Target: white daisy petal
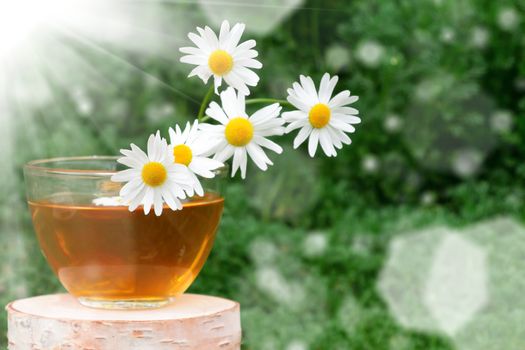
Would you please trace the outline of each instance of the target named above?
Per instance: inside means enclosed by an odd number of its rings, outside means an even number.
[[[118,159],[117,158],[117,162],[121,164],[125,165],[132,168],[141,168],[143,164],[143,163],[139,161],[136,157],[123,157]]]
[[[133,198],[130,201],[129,199],[130,203],[128,207],[128,210],[132,212],[136,210],[138,206],[142,203],[147,190],[149,189],[147,187],[143,187],[139,193]],[[122,198],[126,199],[125,197]]]
[[[273,165],[271,164],[273,164],[270,159],[269,159],[265,153],[257,144],[251,143],[246,148],[247,153],[254,162],[260,169],[264,171],[268,168],[267,164]]]
[[[236,23],[233,27],[230,32],[230,34],[228,38],[228,41],[223,44],[223,49],[227,51],[231,51],[237,46],[244,31],[245,27],[245,25],[241,23]]]
[[[326,104],[328,103],[335,87],[338,81],[338,77],[336,76],[335,76],[330,79],[329,73],[325,73],[322,78],[319,90],[319,101]]]
[[[248,68],[259,69],[263,67],[262,63],[254,59],[248,58],[241,58],[243,59],[239,59],[235,60],[235,63],[238,65]]]
[[[209,106],[205,111],[206,115],[219,122],[222,124],[226,125],[227,124],[229,120],[228,116],[224,113],[223,109],[215,102],[211,102]]]
[[[264,107],[260,109],[250,116],[250,120],[254,126],[265,123],[265,122],[278,116],[280,112],[281,108],[279,104],[278,103],[274,103],[274,104]]]
[[[226,147],[225,147],[221,150],[215,154],[214,159],[220,161],[220,162],[224,162],[233,156],[235,149],[234,147],[226,143]]]
[[[183,143],[183,141],[180,134],[175,132],[175,131],[171,126],[168,131],[170,139],[170,144],[179,144]],[[178,125],[177,126],[178,128]]]
[[[200,36],[194,33],[190,33],[189,32],[188,37],[194,44],[198,46],[198,48],[202,50],[202,52],[206,53],[210,53],[212,49],[210,45]]]
[[[234,118],[235,118],[239,116],[237,105],[237,96],[234,89],[230,88],[222,92],[220,95],[221,100],[222,108],[229,119]]]
[[[226,20],[224,20],[221,25],[219,36],[219,44],[221,49],[224,48],[222,45],[224,43],[228,40],[230,32],[230,26],[228,21]]]
[[[193,179],[195,183],[194,187],[195,193],[199,196],[204,196],[204,190],[200,182],[197,177],[193,174],[192,175]]]
[[[279,154],[281,154],[283,150],[281,146],[280,146],[274,142],[264,137],[258,135],[254,135],[254,142],[261,146],[271,150]]]
[[[313,158],[315,154],[317,149],[319,138],[319,129],[313,129],[310,135],[309,140],[308,147],[309,155]]]
[[[245,148],[242,148],[240,154],[241,152],[240,158],[241,156],[240,164],[241,174],[241,178],[244,179],[246,178],[247,160],[247,152]]]
[[[127,182],[135,178],[140,175],[140,170],[139,170],[132,168],[131,169],[127,169],[119,172],[111,176],[111,181],[116,182]]]
[[[308,113],[311,107],[310,104],[306,104],[309,102],[304,102],[295,96],[289,95],[287,98],[288,102],[289,102],[294,106],[304,112]]]
[[[326,155],[330,157],[332,156],[336,156],[336,152],[330,139],[330,137],[329,132],[325,129],[327,128],[324,128],[319,131],[319,141],[321,145],[321,147]]]
[[[245,83],[250,86],[256,86],[259,81],[259,76],[250,69],[241,66],[234,68],[234,72],[241,78],[242,78]]]
[[[359,112],[356,108],[350,107],[336,107],[338,108],[333,108],[332,111],[335,115],[335,113],[342,114],[355,115],[359,114]]]
[[[284,128],[280,127],[282,128],[261,129],[256,130],[256,134],[260,136],[266,137],[275,136],[282,136],[284,133]]]
[[[203,37],[212,48],[219,48],[219,43],[218,39],[216,35],[210,27],[206,26],[204,30],[204,34]]]
[[[330,136],[330,138],[335,148],[340,149],[342,148],[343,144],[341,140],[340,134],[337,133],[338,130],[330,126],[329,126],[325,128],[328,132]],[[345,135],[347,134],[341,133],[347,137],[349,137]]]
[[[287,125],[285,129],[285,133],[288,133],[296,129],[301,128],[308,124],[309,124],[308,120],[304,119],[300,120],[298,120],[294,121]]]
[[[201,66],[197,66],[192,70],[188,76],[189,77],[195,76],[196,75],[206,84],[209,79],[211,76],[212,75],[206,67]]]
[[[153,188],[149,187],[148,187],[145,194],[143,201],[143,206],[144,212],[147,216],[148,215],[150,211],[153,204],[154,198],[154,194],[155,192]]]
[[[289,89],[289,94],[293,95],[299,99],[301,100],[308,101],[312,101],[312,105],[313,104],[315,100],[315,96],[312,96],[306,92],[302,86],[299,83],[295,82],[292,85],[292,89]]]
[[[311,133],[312,132],[312,128],[310,125],[306,125],[301,129],[294,140],[293,145],[294,149],[298,148],[308,137]]]
[[[219,168],[223,166],[223,163],[213,159],[202,157],[194,157],[190,165],[190,169],[197,174],[203,177],[209,178],[214,176],[211,171]]]
[[[303,119],[307,119],[308,117],[305,113],[305,112],[296,110],[296,111],[283,112],[282,114],[282,118],[287,122],[291,122]]]
[[[236,49],[232,51],[235,53],[239,53],[240,54],[245,53],[251,50],[257,53],[257,51],[253,50],[252,50],[256,45],[256,41],[252,39],[250,39],[238,45]]]
[[[154,191],[154,203],[153,201],[154,211],[156,216],[160,216],[162,214],[163,208],[163,204],[162,193],[159,191]]]
[[[355,128],[351,125],[337,119],[332,118],[329,123],[333,127],[342,130],[342,131],[351,133],[355,132]]]
[[[180,58],[180,62],[194,65],[203,65],[207,64],[208,60],[209,59],[205,56],[185,55]]]
[[[343,144],[347,144],[348,146],[352,142],[349,136],[340,130],[336,129],[333,129],[335,132],[339,137],[339,138]]]
[[[313,81],[311,77],[307,77],[302,75],[301,74],[300,79],[302,86],[307,94],[308,94],[310,99],[313,99],[317,104],[318,100],[318,95]]]
[[[235,148],[234,151],[232,167],[232,171],[231,176],[234,177],[236,173],[240,166],[241,158],[242,148]]]
[[[353,124],[358,124],[362,121],[361,120],[360,118],[353,115],[347,115],[336,113],[338,114],[333,114],[333,119],[336,119],[346,123]]]
[[[250,93],[249,88],[248,90],[247,84],[235,71],[231,71],[228,75],[224,76],[224,80],[232,87],[238,91],[243,95],[248,96]]]
[[[232,55],[232,57],[235,59],[233,60],[248,59],[256,59],[254,58],[258,57],[258,52],[255,50],[252,49],[248,50],[236,50]]]
[[[267,121],[263,124],[254,125],[254,130],[257,131],[264,131],[270,129],[275,130],[279,130],[278,134],[281,135],[283,134],[285,129],[282,125],[286,122],[281,118],[274,117],[273,119]]]
[[[154,136],[153,134],[149,136],[147,143],[147,150],[148,158],[151,160],[156,161],[157,157],[157,148],[155,144],[155,134]]]
[[[183,47],[178,50],[181,52],[190,55],[197,56],[201,56],[206,57],[200,49],[193,47]]]
[[[167,205],[173,210],[177,210],[179,209],[180,201],[178,201],[177,197],[173,196],[171,191],[167,190],[165,190],[162,192],[162,196]]]
[[[357,96],[350,96],[350,91],[346,90],[341,92],[335,96],[329,101],[328,106],[331,108],[335,108],[350,104],[355,102],[359,99],[358,98]]]
[[[139,147],[132,143],[130,145],[131,149],[132,150],[128,152],[132,152],[136,157],[140,159],[140,161],[144,163],[149,161],[149,159],[146,153],[139,148]]]
[[[134,194],[136,195],[144,186],[144,185],[140,178],[134,178],[128,182],[121,188],[120,193],[121,197],[134,197],[133,193]]]

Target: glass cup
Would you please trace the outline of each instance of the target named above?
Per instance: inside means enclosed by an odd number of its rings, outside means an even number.
[[[222,213],[224,200],[220,194],[220,181],[227,171],[224,167],[218,170],[215,178],[201,181],[206,193],[203,197],[194,197],[184,201],[182,210],[173,211],[166,206],[158,218],[152,211],[146,216],[141,207],[131,213],[119,200],[119,191],[122,185],[111,181],[111,177],[117,170],[121,170],[116,157],[103,157],[95,156],[40,160],[29,162],[24,168],[27,196],[35,231],[42,251],[50,266],[64,287],[84,305],[88,307],[126,309],[151,308],[163,306],[185,291],[195,279],[203,266],[211,250]]]

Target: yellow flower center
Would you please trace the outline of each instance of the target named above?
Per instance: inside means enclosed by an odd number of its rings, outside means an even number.
[[[321,128],[327,125],[330,120],[331,116],[331,112],[328,106],[322,103],[318,103],[312,107],[309,113],[309,120],[311,124],[314,128]]]
[[[144,165],[142,169],[142,173],[141,174],[143,182],[147,185],[152,187],[156,187],[162,185],[166,181],[167,177],[167,171],[164,165],[158,162],[149,162]]]
[[[227,140],[231,145],[239,147],[240,146],[244,146],[250,142],[253,137],[253,133],[254,129],[250,121],[244,118],[238,117],[230,120],[225,129],[225,135]]]
[[[187,166],[191,163],[192,159],[192,152],[191,148],[186,145],[182,144],[178,145],[173,148],[174,162],[180,164]]]
[[[219,49],[211,53],[209,57],[208,62],[209,67],[214,74],[219,75],[223,75],[228,73],[232,69],[233,65],[233,58],[228,52]]]

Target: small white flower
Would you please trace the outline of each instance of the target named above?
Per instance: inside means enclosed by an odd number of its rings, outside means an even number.
[[[364,157],[362,161],[362,167],[365,172],[370,173],[376,173],[379,168],[379,161],[377,157],[373,155],[369,154]]]
[[[384,49],[382,45],[375,41],[371,40],[372,41],[366,41],[359,44],[356,51],[356,56],[359,61],[366,66],[372,68],[379,66],[384,55]]]
[[[277,103],[265,107],[248,116],[245,110],[245,99],[242,93],[237,94],[233,88],[228,88],[220,94],[222,107],[215,102],[211,103],[206,111],[206,115],[221,123],[221,125],[201,124],[200,128],[205,131],[210,140],[216,140],[218,144],[212,149],[215,154],[213,158],[223,163],[233,156],[232,177],[240,169],[243,180],[246,175],[247,160],[248,155],[258,167],[264,171],[273,163],[267,156],[262,146],[280,154],[283,148],[265,137],[282,135],[284,131],[284,121],[280,116],[281,106]]]
[[[222,83],[222,78],[230,86],[245,95],[249,95],[249,91],[248,86],[256,86],[259,80],[258,75],[251,69],[260,69],[263,65],[258,61],[254,59],[259,55],[257,51],[253,49],[256,44],[255,40],[249,40],[239,44],[240,39],[245,29],[245,25],[241,23],[236,23],[230,31],[230,25],[228,21],[223,21],[220,30],[219,37],[214,33],[212,29],[206,26],[204,29],[197,27],[198,35],[194,33],[189,33],[188,38],[198,47],[186,47],[180,48],[181,52],[187,54],[180,59],[181,62],[198,66],[190,72],[189,77],[197,75],[206,84],[213,74],[214,80],[215,92],[218,93],[218,89]]]
[[[350,63],[351,58],[350,57],[350,51],[346,48],[340,45],[336,44],[331,46],[326,50],[325,57],[326,64],[332,69],[336,71],[339,71],[347,67]]]
[[[173,210],[182,209],[181,199],[186,199],[186,192],[192,191],[193,185],[193,178],[185,166],[174,163],[165,139],[161,139],[159,132],[155,135],[150,135],[147,145],[147,154],[135,145],[131,143],[131,150],[122,149],[121,153],[125,156],[116,161],[131,168],[119,172],[112,176],[111,180],[115,182],[127,182],[120,191],[120,196],[129,206],[129,210],[133,211],[142,203],[146,216],[150,211],[153,205],[156,216],[161,216],[164,201]]]
[[[436,196],[434,192],[426,191],[428,192],[424,192],[421,196],[421,200],[420,198],[421,204],[423,204],[425,206],[429,206],[435,203],[436,199]]]
[[[518,12],[514,8],[510,7],[503,7],[498,13],[497,20],[499,25],[501,29],[508,31],[514,30],[519,25],[520,19]]]
[[[322,255],[326,250],[328,244],[328,240],[325,234],[321,232],[315,232],[308,234],[305,238],[303,242],[303,251],[306,256],[311,257],[316,257]]]
[[[482,48],[486,47],[490,37],[490,33],[489,32],[486,28],[477,26],[472,29],[471,34],[471,45],[477,48]]]
[[[308,350],[308,347],[305,342],[304,342],[300,340],[294,340],[288,344],[286,348],[286,350]]]
[[[498,133],[502,134],[507,133],[511,130],[513,125],[513,121],[512,114],[508,111],[503,110],[499,110],[492,115],[490,119],[490,125],[493,130]]]
[[[477,173],[481,166],[483,161],[483,154],[479,150],[475,149],[461,149],[455,152],[452,156],[451,162],[452,168],[455,174],[460,177],[464,178],[468,178],[473,176]]]
[[[80,88],[77,88],[73,90],[72,96],[74,101],[76,105],[76,108],[79,113],[84,116],[88,116],[92,114],[94,109],[94,104],[91,98],[85,90]]]
[[[455,37],[455,33],[453,29],[449,27],[444,27],[446,28],[442,28],[440,35],[442,41],[448,43],[449,43],[453,41]]]
[[[192,125],[188,122],[183,132],[177,124],[175,130],[170,127],[169,131],[170,139],[170,143],[169,148],[173,158],[174,163],[181,164],[188,167],[194,180],[194,189],[198,196],[204,196],[204,191],[196,175],[206,178],[212,178],[216,175],[212,171],[224,165],[223,163],[206,157],[210,147],[209,143],[203,138],[201,133],[198,129],[199,127],[197,120]],[[188,195],[193,196],[192,190]]]
[[[346,90],[341,92],[332,98],[332,93],[338,80],[337,76],[330,78],[329,74],[325,73],[322,78],[318,93],[311,77],[300,76],[300,84],[295,82],[292,89],[288,89],[288,101],[299,110],[281,114],[285,120],[290,123],[286,128],[287,133],[300,128],[299,132],[293,143],[294,148],[298,147],[309,137],[308,149],[311,157],[315,155],[319,142],[326,156],[337,156],[336,148],[341,149],[343,144],[350,144],[351,140],[344,132],[352,133],[356,130],[351,124],[358,124],[361,120],[357,115],[359,110],[346,106],[358,100],[358,96],[350,96],[350,91]]]
[[[395,133],[401,130],[401,129],[403,125],[403,121],[398,115],[392,114],[386,117],[383,125],[386,131],[391,133]]]

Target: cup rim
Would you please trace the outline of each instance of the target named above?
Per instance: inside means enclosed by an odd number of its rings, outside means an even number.
[[[52,174],[85,175],[111,175],[116,173],[116,170],[98,169],[84,169],[66,168],[54,167],[50,164],[70,161],[75,162],[100,160],[103,161],[117,161],[118,156],[104,156],[94,155],[92,156],[77,156],[57,157],[42,159],[31,160],[24,165],[24,170],[29,170]]]
[[[56,157],[43,159],[31,160],[24,165],[24,171],[32,171],[50,174],[65,175],[74,175],[109,176],[117,173],[119,170],[97,169],[85,169],[65,168],[61,168],[49,166],[45,166],[44,164],[50,164],[68,161],[79,161],[77,162],[86,161],[113,161],[116,163],[120,156],[109,156],[93,155],[89,156],[78,156]],[[215,170],[217,176],[218,175],[228,171],[228,166],[226,165]]]

